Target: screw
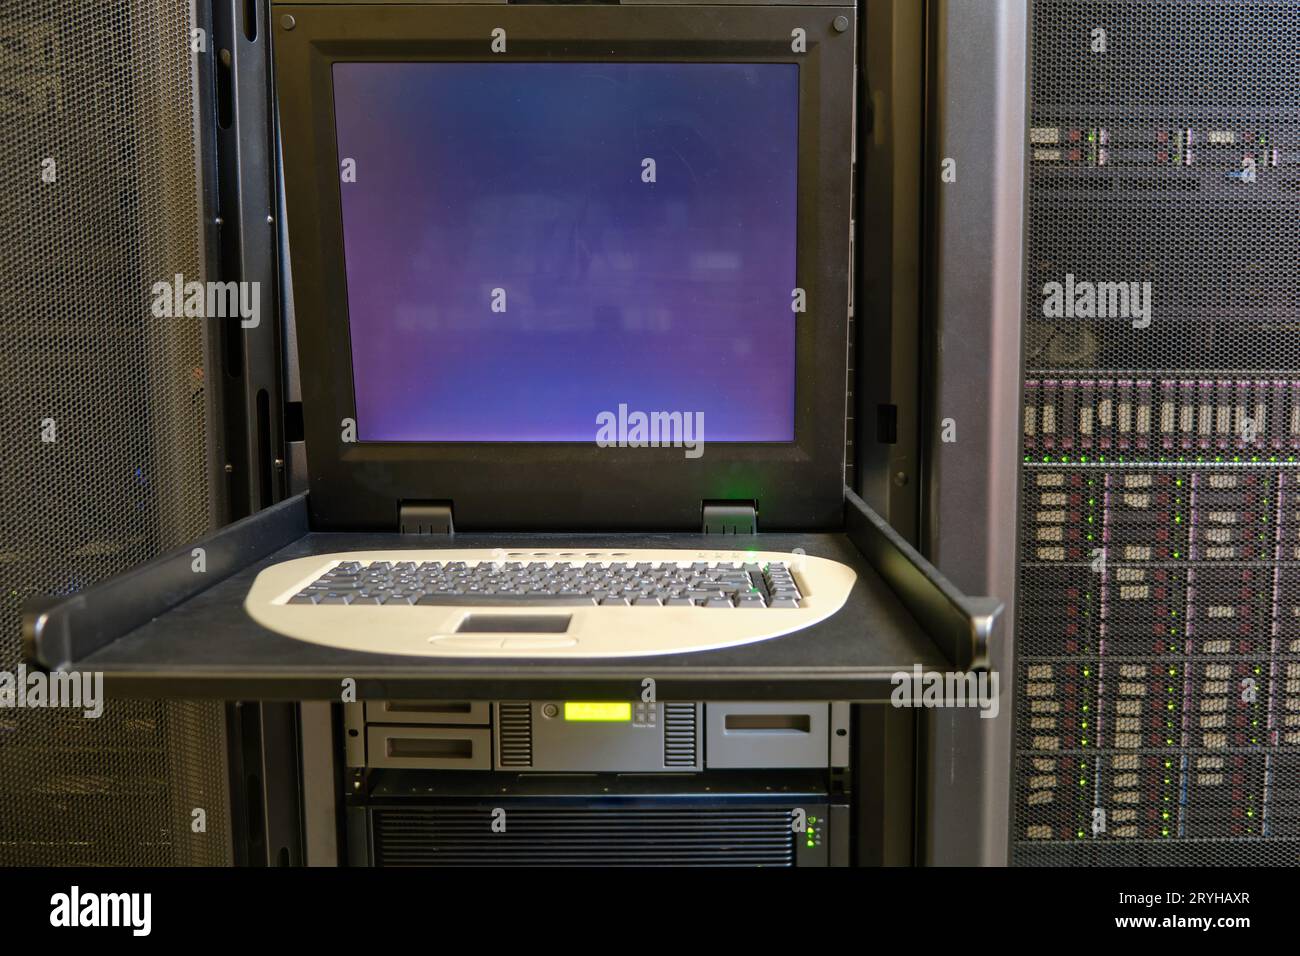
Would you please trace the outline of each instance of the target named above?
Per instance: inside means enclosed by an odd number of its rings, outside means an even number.
[[[295,27],[296,23],[295,17],[289,14],[285,14],[281,19],[281,24],[284,30],[291,30]]]
[[[234,468],[233,464],[227,463],[224,469],[227,474],[230,474],[234,472]]]
[[[278,470],[283,470],[285,463],[283,459],[278,458],[274,460],[274,467]]]
[[[843,15],[835,17],[832,24],[833,29],[839,33],[845,32],[849,27],[849,21],[847,17]]]
[[[272,215],[268,214],[266,217],[267,224],[274,224],[274,219]]]
[[[905,472],[900,471],[894,475],[894,483],[899,487],[903,487],[908,484],[909,478]]]

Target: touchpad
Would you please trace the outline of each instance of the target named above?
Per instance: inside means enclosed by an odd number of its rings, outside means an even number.
[[[562,633],[567,631],[572,615],[547,614],[527,615],[507,615],[474,613],[466,616],[457,629],[457,633]]]

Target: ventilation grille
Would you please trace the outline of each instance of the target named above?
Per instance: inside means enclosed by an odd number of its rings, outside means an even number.
[[[498,720],[499,766],[503,768],[527,768],[532,766],[532,727],[531,704],[527,702],[501,702],[498,707]]]
[[[506,806],[505,833],[492,832],[492,807],[450,807],[373,811],[375,864],[383,866],[555,866],[578,865],[623,866],[794,866],[795,848],[789,809],[720,809],[550,808]]]
[[[1018,585],[1015,862],[1034,865],[1296,864],[1300,858],[1300,112],[1300,2],[1239,0],[1038,0],[1033,5],[1027,233],[1023,449]],[[1076,289],[1069,316],[1051,301],[1053,284]]]
[[[1,261],[0,440],[5,460],[0,472],[0,670],[13,673],[20,664],[20,606],[30,594],[73,592],[200,535],[209,527],[202,322],[152,318],[150,287],[175,275],[202,276],[189,3],[106,0],[72,6],[39,0],[6,0],[0,11],[0,213],[7,245]],[[0,710],[0,863],[4,865],[162,865],[227,863],[230,857],[223,707],[218,704],[108,700],[98,720],[72,710]],[[195,835],[190,823],[194,809],[205,810],[207,832]]]
[[[692,703],[665,703],[663,707],[664,713],[664,767],[698,767],[698,732],[697,705]]]

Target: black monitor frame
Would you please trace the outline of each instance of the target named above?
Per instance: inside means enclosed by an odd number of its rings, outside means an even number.
[[[704,500],[755,501],[764,531],[832,529],[842,525],[845,451],[855,30],[854,7],[529,6],[279,5],[272,25],[278,105],[313,524],[322,531],[395,529],[402,501],[452,501],[457,530],[556,531],[560,530],[699,531]],[[796,317],[795,441],[788,443],[707,443],[699,459],[685,459],[681,448],[602,448],[593,443],[464,443],[344,442],[343,421],[355,417],[341,217],[341,181],[333,103],[332,64],[345,61],[499,61],[794,62],[800,66],[796,282],[807,296],[807,312]],[[507,53],[491,53],[492,30],[506,30]],[[806,31],[806,52],[793,52],[796,29]]]

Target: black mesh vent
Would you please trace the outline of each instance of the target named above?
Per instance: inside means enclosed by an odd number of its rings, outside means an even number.
[[[504,832],[493,832],[490,808],[460,807],[373,810],[374,853],[376,865],[506,866],[511,865],[552,866],[579,865],[624,866],[793,866],[796,857],[789,809],[711,808],[661,809],[630,808],[516,807],[507,808]]]
[[[198,321],[151,317],[151,285],[177,274],[202,277],[189,3],[107,0],[71,5],[38,0],[7,0],[0,12],[0,209],[5,251],[0,260],[0,318],[5,346],[0,352],[0,587],[0,671],[14,673],[20,664],[19,607],[27,595],[71,592],[200,535],[210,523],[205,441],[203,329]],[[0,865],[225,864],[230,854],[222,706],[218,704],[109,701],[99,719],[85,719],[77,710],[0,709]],[[205,810],[207,832],[195,833],[193,810]]]
[[[498,707],[498,720],[499,766],[505,768],[527,768],[532,766],[532,739],[531,706],[530,702],[502,702]]]
[[[697,706],[693,703],[664,703],[664,766],[669,767],[696,767],[698,758],[698,733]]]
[[[1038,0],[1033,5],[1026,270],[1023,468],[1017,649],[1017,743],[1013,860],[1036,865],[1293,864],[1300,862],[1300,2],[1189,0],[1185,2]]]

